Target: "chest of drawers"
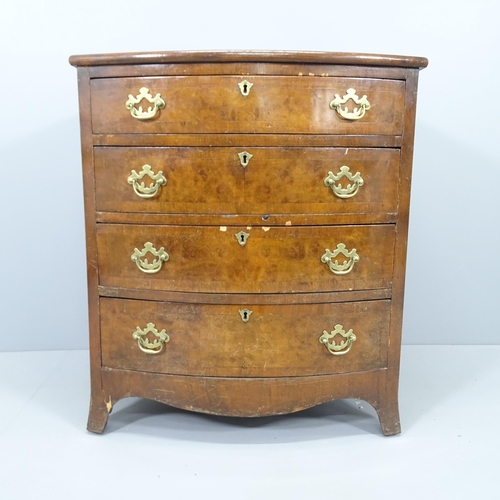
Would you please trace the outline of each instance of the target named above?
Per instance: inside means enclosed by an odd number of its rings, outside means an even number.
[[[219,415],[253,417],[290,413],[338,398],[360,398],[376,408],[385,435],[399,433],[398,382],[411,171],[418,71],[428,65],[425,58],[328,53],[256,52],[170,52],[70,57],[70,63],[78,68],[86,226],[90,323],[91,395],[88,430],[101,433],[116,400],[131,396],[148,398],[181,408]]]

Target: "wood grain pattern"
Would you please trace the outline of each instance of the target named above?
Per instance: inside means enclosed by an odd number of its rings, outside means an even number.
[[[405,68],[382,66],[366,66],[358,65],[344,66],[327,63],[321,65],[306,63],[269,63],[264,64],[248,62],[229,62],[222,64],[211,62],[202,64],[183,62],[182,64],[176,63],[167,64],[127,65],[87,66],[91,78],[132,77],[170,76],[209,75],[243,75],[296,76],[303,76],[320,78],[329,77],[338,77],[382,79],[395,79],[404,80],[406,76]]]
[[[407,70],[406,94],[405,99],[406,103],[404,140],[401,152],[402,154],[400,188],[400,196],[394,257],[395,261],[393,292],[393,303],[391,317],[389,354],[389,367],[384,387],[381,409],[382,414],[388,408],[398,412],[398,398],[400,358],[402,339],[404,296],[404,286],[405,282],[409,219],[411,183],[413,158],[413,143],[415,128],[418,74],[416,70]],[[394,433],[400,432],[399,424],[394,427]]]
[[[267,213],[251,215],[247,214],[201,214],[124,212],[96,212],[96,221],[104,223],[133,224],[164,225],[228,226],[279,226],[286,225],[290,226],[313,225],[342,225],[365,224],[384,224],[395,223],[397,219],[397,212],[385,213],[361,213],[295,214]]]
[[[248,97],[243,97],[238,86],[242,76],[199,76],[179,77],[96,79],[91,81],[92,126],[94,134],[111,133],[209,133],[222,134],[227,133],[344,134],[348,135],[367,134],[398,135],[402,132],[402,119],[404,111],[404,82],[396,80],[381,80],[342,78],[283,77],[248,75],[244,78],[254,83]],[[345,120],[328,106],[337,94],[344,96],[348,88],[355,88],[360,98],[366,94],[372,106],[362,119],[355,121]],[[125,106],[129,95],[137,96],[141,87],[147,87],[153,96],[160,93],[166,105],[152,120],[138,120],[133,118]],[[145,110],[150,105],[144,104]]]
[[[402,143],[402,135],[391,136],[375,134],[371,135],[358,135],[348,136],[327,134],[323,135],[259,134],[236,134],[232,133],[218,134],[151,134],[138,133],[134,134],[96,134],[91,137],[95,146],[101,146],[168,147],[188,146],[197,147],[258,147],[337,147],[350,148],[363,147],[386,148],[400,148]]]
[[[102,363],[104,367],[162,373],[199,376],[256,377],[302,376],[372,370],[386,367],[387,345],[390,301],[369,301],[357,303],[302,305],[252,305],[249,321],[244,323],[238,311],[247,307],[245,303],[233,306],[150,302],[102,298],[101,303],[101,323]],[[141,351],[132,336],[138,325],[143,330],[148,323],[154,323],[158,330],[166,330],[171,339],[159,354],[148,354]],[[350,351],[343,355],[334,356],[318,341],[324,330],[331,332],[337,324],[342,324],[346,332],[351,328],[357,337]],[[343,338],[338,334],[335,339],[338,344]],[[147,334],[150,341],[155,339],[154,334]]]
[[[428,63],[427,58],[395,55],[344,53],[335,52],[257,51],[196,51],[166,52],[147,52],[112,54],[76,55],[69,57],[70,64],[77,66],[142,65],[156,64],[187,63],[192,62],[206,64],[210,63],[253,62],[270,64],[271,63],[302,63],[349,65],[364,65],[374,67],[396,67],[425,68]]]
[[[337,398],[360,398],[375,406],[385,436],[400,433],[398,386],[405,268],[418,70],[428,65],[425,58],[342,53],[274,52],[161,52],[73,56],[69,62],[78,67],[88,264],[91,376],[91,397],[88,430],[102,433],[115,402],[130,395],[148,398],[186,409],[219,415],[254,417],[293,412]],[[132,168],[138,172],[145,162],[166,173],[169,182],[156,199],[139,200],[126,180]],[[345,162],[366,180],[355,199],[339,200],[323,183],[326,174]],[[161,93],[167,105],[154,120],[135,121],[124,106],[129,93],[136,95],[142,86]],[[343,95],[350,86],[367,95],[372,107],[360,121],[342,120],[328,105],[336,93]],[[168,330],[172,340],[158,357],[142,353],[131,335],[134,328],[151,321]],[[130,259],[134,248],[141,249],[146,241],[165,247],[171,256],[158,274],[143,274]],[[336,276],[319,260],[326,248],[333,250],[340,241],[357,250],[360,260],[348,275]],[[333,357],[319,341],[318,336],[338,323],[354,330],[358,338],[347,356]],[[244,170],[234,154],[245,149],[255,156]],[[243,97],[236,84],[244,78],[255,84],[248,97]],[[251,234],[245,247],[240,247],[234,234],[241,230]],[[254,311],[248,324],[241,321],[238,310],[244,306]]]
[[[375,408],[379,417],[383,433],[390,436],[400,431],[398,410],[384,401],[380,390],[387,376],[387,369],[365,372],[305,377],[256,378],[199,377],[155,374],[142,372],[103,368],[101,374],[106,391],[102,397],[103,401],[109,402],[110,407],[120,399],[134,396],[143,397],[188,410],[217,415],[245,417],[257,417],[292,413],[336,399],[345,398],[355,398],[365,400]],[[93,432],[102,432],[108,417],[108,411],[97,415]]]
[[[96,209],[102,212],[221,214],[231,213],[246,214],[284,213],[291,214],[313,213],[318,214],[351,213],[394,213],[397,209],[400,152],[396,149],[321,148],[222,148],[218,147],[186,148],[108,148],[94,148],[96,185]],[[160,170],[168,181],[155,197],[146,199],[139,197],[127,180],[132,170],[139,172],[147,163],[157,174]],[[342,166],[348,166],[352,174],[359,172],[365,182],[356,195],[346,199],[339,198],[324,182],[329,170],[338,175]],[[246,150],[253,157],[244,169],[237,154]],[[147,176],[142,180],[147,186],[154,181]],[[351,182],[344,178],[338,182],[344,187]]]
[[[392,288],[385,288],[374,290],[359,290],[332,292],[300,293],[269,293],[250,294],[234,293],[229,294],[215,293],[198,293],[154,290],[146,289],[135,289],[104,286],[98,286],[100,297],[121,298],[128,298],[137,300],[175,302],[201,304],[236,305],[246,304],[251,305],[279,305],[300,304],[317,304],[351,302],[385,299],[391,298]]]
[[[78,69],[78,86],[80,117],[81,145],[83,172],[85,223],[88,299],[90,362],[90,378],[91,394],[87,429],[99,429],[102,433],[101,422],[106,422],[108,413],[104,401],[102,390],[100,320],[98,284],[97,245],[96,235],[94,183],[93,154],[92,140],[90,132],[91,117],[90,100],[90,81],[88,68],[82,67]]]
[[[174,226],[118,225],[98,225],[97,232],[100,278],[100,285],[126,288],[194,292],[243,293],[274,293],[376,289],[391,287],[394,243],[394,225],[343,226],[259,227],[205,227]],[[334,275],[320,259],[326,249],[335,250],[338,243],[344,243],[348,250],[355,248],[360,258],[350,273],[343,275]],[[156,274],[144,274],[131,259],[134,249],[142,250],[146,242],[151,242],[157,251],[163,246],[170,258]],[[241,248],[235,234],[244,231],[250,235],[245,246]],[[346,258],[339,256],[339,264]],[[154,258],[148,253],[149,263]]]

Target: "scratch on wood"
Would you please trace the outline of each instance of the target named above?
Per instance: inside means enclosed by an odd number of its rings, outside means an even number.
[[[215,387],[213,387],[209,389],[202,394],[199,395],[190,400],[190,404],[191,404],[195,401],[206,396],[211,392],[213,392],[214,388]]]
[[[266,232],[270,230],[270,227],[263,226],[262,228],[264,232]]]
[[[222,398],[220,396],[218,400],[212,408],[212,410],[214,410],[220,407],[222,402]]]
[[[290,221],[288,221],[284,224],[287,226],[291,226],[292,224],[292,222]]]
[[[220,231],[223,232],[227,231],[227,226],[220,226]]]

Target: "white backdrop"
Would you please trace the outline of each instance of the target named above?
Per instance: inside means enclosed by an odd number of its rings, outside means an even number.
[[[0,21],[0,171],[3,185],[0,194],[0,351],[87,348],[87,315],[84,236],[76,72],[66,61],[70,54],[137,51],[238,49],[346,51],[428,56],[431,65],[420,74],[406,295],[404,341],[408,344],[498,344],[498,325],[500,266],[500,146],[500,112],[497,84],[500,78],[500,39],[497,21],[500,15],[500,3],[496,0],[421,0],[414,2],[383,0],[285,2],[224,0],[171,2],[155,0],[145,2],[96,0],[73,2],[58,0],[3,0]]]

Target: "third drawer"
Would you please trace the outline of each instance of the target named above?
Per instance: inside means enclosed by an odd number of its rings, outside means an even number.
[[[102,286],[138,289],[191,292],[256,293],[282,293],[363,290],[390,288],[392,281],[395,226],[390,224],[337,226],[274,226],[270,227],[134,225],[99,224],[97,228],[98,255],[100,272],[99,281]]]

